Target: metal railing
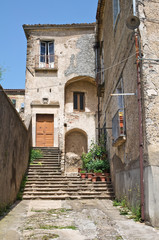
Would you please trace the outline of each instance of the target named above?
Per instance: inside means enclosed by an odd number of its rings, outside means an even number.
[[[57,69],[58,67],[58,57],[55,55],[36,55],[35,58],[35,68],[38,69]]]
[[[124,109],[118,109],[118,110],[114,116],[112,120],[112,132],[113,140],[113,144],[115,143],[122,138],[126,136],[126,132],[125,117]]]

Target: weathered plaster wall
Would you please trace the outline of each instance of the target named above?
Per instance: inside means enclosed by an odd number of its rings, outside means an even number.
[[[95,141],[95,119],[97,107],[97,103],[96,88],[94,82],[89,82],[89,80],[85,78],[86,79],[82,81],[82,79],[78,81],[70,83],[65,89],[65,122],[67,123],[67,127],[65,127],[65,129],[66,133],[72,129],[77,128],[81,129],[85,131],[88,137],[88,149],[90,146],[92,141]],[[73,92],[84,92],[85,111],[81,112],[74,111],[73,108]]]
[[[24,105],[25,93],[25,90],[23,89],[4,89],[4,90],[9,98],[12,100],[10,101],[15,100],[16,100],[16,105],[15,107],[17,111],[24,122],[24,106],[23,107],[22,109],[22,104]]]
[[[102,20],[101,29],[99,32],[99,37],[100,41],[103,41],[104,55],[104,67],[106,70],[104,71],[105,87],[104,96],[100,98],[101,118],[101,127],[103,127],[105,122],[107,128],[112,128],[112,120],[114,116],[119,108],[117,96],[109,96],[113,93],[117,93],[117,87],[120,79],[122,79],[123,89],[123,93],[136,93],[137,87],[136,81],[137,77],[134,40],[134,32],[127,28],[125,22],[127,18],[132,12],[132,1],[120,1],[120,12],[117,19],[115,27],[113,27],[113,14],[112,1],[105,1],[104,15]],[[118,198],[122,198],[126,196],[131,205],[136,205],[136,198],[140,199],[140,179],[138,175],[139,173],[139,138],[138,115],[137,95],[133,96],[124,96],[124,104],[126,124],[126,140],[124,143],[117,147],[112,146],[112,129],[107,129],[107,145],[109,153],[111,168],[111,174],[116,196]],[[133,183],[135,178],[135,184]]]
[[[29,157],[31,144],[31,126],[27,129],[17,112],[14,108],[10,100],[7,96],[3,91],[0,85],[0,145],[0,207],[3,207],[11,203],[15,200],[20,187],[21,181],[26,171],[28,164]]]
[[[144,148],[144,177],[145,199],[145,219],[150,221],[153,226],[158,226],[159,213],[158,208],[158,169],[159,163],[158,159],[159,151],[159,101],[159,67],[158,62],[152,59],[159,60],[159,33],[158,29],[159,23],[159,13],[158,15],[159,4],[158,0],[149,1],[148,0],[137,1],[137,14],[140,20],[139,32],[141,48],[143,55],[141,66],[142,107]],[[105,85],[105,90],[104,95],[101,99],[101,107],[102,111],[101,118],[101,128],[106,121],[106,127],[111,127],[113,117],[117,109],[117,97],[111,97],[110,94],[115,93],[119,78],[122,77],[124,93],[135,93],[137,88],[136,80],[137,76],[134,40],[134,31],[129,30],[125,24],[127,17],[132,14],[132,1],[120,0],[120,11],[114,28],[113,29],[112,1],[105,1],[104,15],[100,19],[99,39],[103,42],[104,49]],[[108,129],[107,144],[111,161],[112,173],[112,178],[115,189],[116,196],[121,197],[126,195],[132,206],[137,202],[136,195],[140,199],[139,192],[140,181],[139,162],[139,137],[137,96],[125,96],[124,100],[126,119],[126,142],[118,147],[112,147],[112,131]],[[135,188],[139,190],[134,191]]]
[[[55,146],[58,146],[62,151],[62,165],[64,164],[65,142],[65,136],[66,132],[74,128],[78,128],[88,133],[88,147],[94,138],[95,140],[95,116],[97,104],[95,104],[96,99],[96,90],[94,77],[95,57],[94,49],[95,37],[94,33],[95,29],[95,25],[87,24],[83,26],[77,24],[74,28],[72,25],[66,26],[64,25],[60,27],[56,26],[42,29],[38,28],[28,30],[26,25],[27,39],[27,51],[26,74],[26,86],[25,109],[25,116],[31,114],[33,122],[32,130],[33,132],[33,146],[36,146],[36,114],[54,114],[54,124],[55,128],[54,135],[54,140]],[[38,71],[35,67],[35,61],[36,57],[40,52],[40,41],[54,41],[55,54],[58,58],[57,65],[57,69],[53,71],[42,70]],[[79,112],[73,113],[72,105],[70,110],[70,104],[73,100],[73,93],[72,95],[73,88],[79,91],[84,91],[86,96],[86,105],[85,112]],[[67,83],[71,81],[72,83],[72,90],[67,91],[68,86]],[[43,98],[48,98],[48,104],[43,104]],[[65,96],[69,97],[69,103],[65,103]]]
[[[154,226],[159,226],[159,212],[157,209],[159,208],[158,181],[158,174],[159,162],[158,158],[159,154],[159,94],[159,63],[150,59],[159,59],[159,11],[158,13],[159,6],[159,2],[156,0],[150,1],[142,0],[139,4],[138,8],[140,20],[141,22],[139,28],[141,36],[141,44],[143,53],[142,70],[142,77],[144,102],[145,124],[146,137],[145,140],[145,165],[146,165],[144,178],[145,176],[145,189],[146,201],[145,205],[146,213],[145,211],[146,217]]]
[[[71,152],[77,154],[79,156],[81,156],[83,152],[87,152],[87,136],[82,132],[76,130],[71,132],[67,134],[66,135],[66,153]]]

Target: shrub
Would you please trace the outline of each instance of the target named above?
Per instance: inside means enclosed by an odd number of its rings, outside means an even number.
[[[92,143],[90,149],[88,153],[83,153],[81,158],[82,160],[83,165],[83,169],[85,169],[89,172],[98,170],[102,170],[103,172],[107,170],[108,172],[110,169],[109,160],[107,158],[107,154],[106,149],[103,143],[100,142],[99,145]]]
[[[30,155],[30,163],[33,163],[34,160],[38,158],[41,158],[43,156],[41,150],[38,150],[32,149]]]

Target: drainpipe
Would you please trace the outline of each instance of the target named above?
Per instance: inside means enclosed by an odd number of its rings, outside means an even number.
[[[135,30],[135,41],[136,55],[137,73],[137,83],[138,99],[138,103],[139,121],[139,151],[140,157],[139,155],[140,161],[140,189],[141,207],[141,218],[144,222],[144,184],[143,167],[143,126],[142,109],[142,104],[141,87],[140,69],[139,51],[139,39],[137,30]],[[136,16],[136,0],[133,0],[133,15]]]
[[[100,137],[100,98],[98,95],[98,143],[99,145]]]

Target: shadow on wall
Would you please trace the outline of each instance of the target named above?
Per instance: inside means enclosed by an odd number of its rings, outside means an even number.
[[[0,85],[0,145],[0,194],[0,208],[7,206],[9,204],[13,203],[16,199],[20,186],[22,179],[27,169],[28,165],[30,150],[32,143],[31,138],[32,140],[31,127],[31,121],[29,121],[28,129],[22,121],[18,113],[15,109],[11,101],[4,92],[2,87]]]

